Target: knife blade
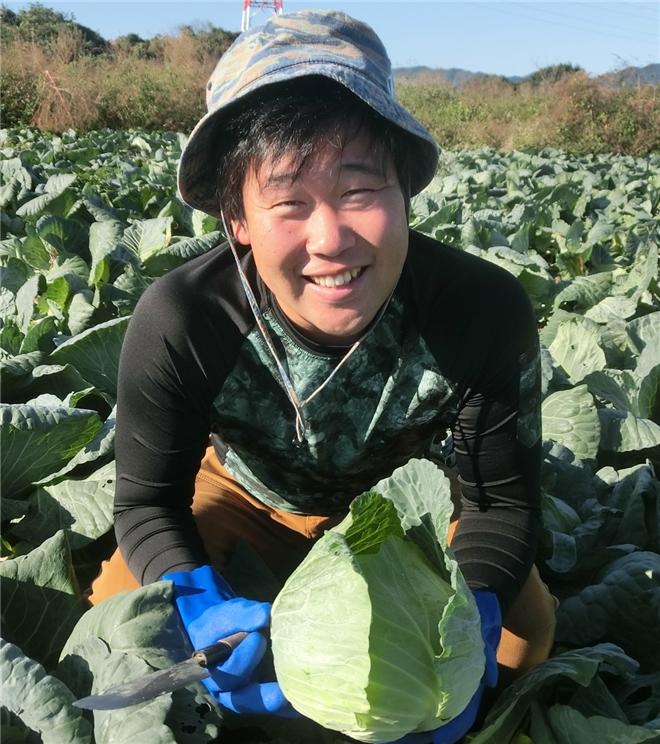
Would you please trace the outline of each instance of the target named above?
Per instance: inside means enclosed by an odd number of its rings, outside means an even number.
[[[146,701],[201,680],[210,675],[208,667],[219,664],[227,660],[236,646],[246,637],[247,633],[239,632],[223,638],[211,645],[193,653],[192,657],[187,660],[127,683],[110,688],[102,693],[88,696],[72,702],[74,706],[82,709],[103,710],[119,709]]]

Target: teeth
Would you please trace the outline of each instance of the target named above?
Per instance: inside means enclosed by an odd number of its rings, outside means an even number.
[[[350,282],[351,280],[356,278],[361,272],[361,268],[355,268],[336,275],[320,276],[311,277],[312,281],[316,284],[321,286],[330,288],[344,285]]]

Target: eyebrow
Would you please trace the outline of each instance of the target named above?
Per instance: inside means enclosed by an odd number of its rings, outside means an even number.
[[[340,171],[352,173],[363,173],[369,175],[380,177],[385,177],[385,170],[372,163],[358,161],[350,162],[341,163]],[[272,174],[266,178],[261,187],[264,190],[270,190],[275,189],[284,184],[290,184],[294,182],[298,174],[294,171],[284,172],[285,173]]]

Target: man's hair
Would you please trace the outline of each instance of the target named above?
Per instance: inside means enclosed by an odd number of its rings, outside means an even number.
[[[265,162],[270,161],[275,165],[282,157],[291,156],[293,177],[297,177],[313,154],[329,144],[341,151],[357,134],[366,134],[384,173],[390,157],[408,208],[410,199],[410,165],[415,157],[420,157],[415,139],[385,119],[340,84],[321,76],[310,76],[261,90],[244,103],[238,103],[217,141],[219,163],[216,196],[228,222],[243,219],[242,187],[250,170],[257,172]]]

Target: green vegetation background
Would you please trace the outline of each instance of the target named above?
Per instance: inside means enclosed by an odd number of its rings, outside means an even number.
[[[132,33],[108,42],[92,30],[42,5],[33,5],[17,13],[0,8],[0,36],[3,62],[0,83],[3,127],[33,126],[52,132],[141,127],[151,130],[190,131],[203,112],[205,83],[218,58],[237,35],[210,25],[203,27],[184,26],[174,35],[145,40]],[[514,84],[498,76],[477,76],[457,88],[433,78],[419,80],[402,77],[397,80],[398,97],[430,130],[444,148],[457,149],[486,145],[501,150],[556,147],[575,154],[608,152],[643,155],[660,150],[660,86],[623,84],[617,75],[595,80],[573,65],[565,64],[539,70],[522,83]]]

